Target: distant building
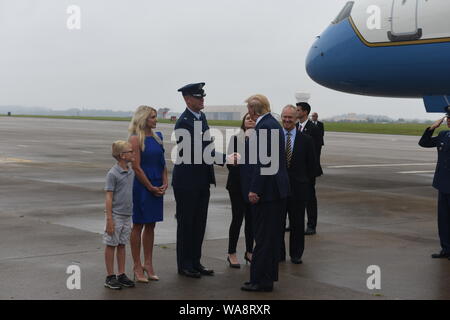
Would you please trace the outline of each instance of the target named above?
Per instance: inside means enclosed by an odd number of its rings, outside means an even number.
[[[170,110],[169,108],[159,108],[157,111],[157,118],[160,119],[166,119],[168,114]]]
[[[232,105],[230,106],[206,106],[203,112],[205,113],[207,120],[233,120],[240,121],[248,111],[246,105]]]

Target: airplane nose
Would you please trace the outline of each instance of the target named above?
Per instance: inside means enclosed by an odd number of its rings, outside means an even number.
[[[346,91],[348,86],[356,79],[358,79],[361,72],[360,68],[354,68],[360,61],[364,65],[368,63],[361,60],[363,55],[355,54],[354,49],[356,45],[355,42],[359,41],[352,31],[349,23],[344,21],[336,25],[332,24],[318,37],[310,49],[306,59],[306,71],[310,78],[317,83],[325,87],[336,90]]]
[[[321,68],[322,63],[321,59],[323,59],[324,54],[320,47],[320,35],[310,49],[307,56],[306,63],[306,70],[308,74],[311,79],[318,83],[321,83],[320,79],[321,79],[323,75],[321,74],[323,70],[323,68]]]

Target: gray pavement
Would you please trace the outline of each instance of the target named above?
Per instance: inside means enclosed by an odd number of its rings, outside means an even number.
[[[110,155],[110,145],[114,140],[127,138],[127,123],[121,122],[10,118],[0,117],[0,280],[2,284],[1,299],[216,299],[450,299],[450,260],[431,260],[430,254],[439,250],[436,221],[436,192],[431,186],[436,157],[436,150],[424,150],[417,145],[419,137],[338,133],[327,133],[322,159],[325,175],[318,180],[319,218],[318,235],[307,238],[303,265],[294,265],[289,262],[280,264],[280,280],[272,294],[248,294],[239,290],[242,283],[248,280],[249,266],[243,265],[239,271],[227,267],[226,258],[231,210],[225,186],[227,170],[216,167],[218,186],[212,190],[206,235],[203,250],[203,264],[216,269],[216,276],[199,280],[180,277],[176,274],[175,245],[176,228],[174,198],[170,188],[165,200],[165,221],[156,226],[155,269],[162,280],[115,293],[102,287],[105,275],[101,237],[104,228],[103,205],[104,197],[103,190],[104,176],[114,162]],[[74,264],[79,265],[82,273],[82,290],[68,290],[66,268]],[[366,271],[371,264],[381,267],[381,290],[369,290],[365,284],[369,276]],[[166,158],[170,158],[172,125],[157,125],[165,138]],[[243,263],[244,241],[242,237],[238,247],[239,257]],[[131,275],[131,257],[127,258],[127,270]]]

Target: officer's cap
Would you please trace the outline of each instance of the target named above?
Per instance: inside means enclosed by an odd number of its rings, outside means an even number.
[[[205,83],[196,83],[192,84],[189,84],[177,90],[183,94],[183,96],[192,96],[197,98],[201,98],[206,96],[205,92],[203,89],[203,88],[205,85]]]

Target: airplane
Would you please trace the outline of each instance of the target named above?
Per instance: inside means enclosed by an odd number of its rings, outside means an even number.
[[[444,112],[444,108],[450,105],[450,0],[361,0],[359,1],[349,1],[328,28],[318,37],[310,50],[306,59],[306,70],[311,79],[321,85],[331,89],[348,93],[371,96],[406,98],[422,98],[427,112]]]

